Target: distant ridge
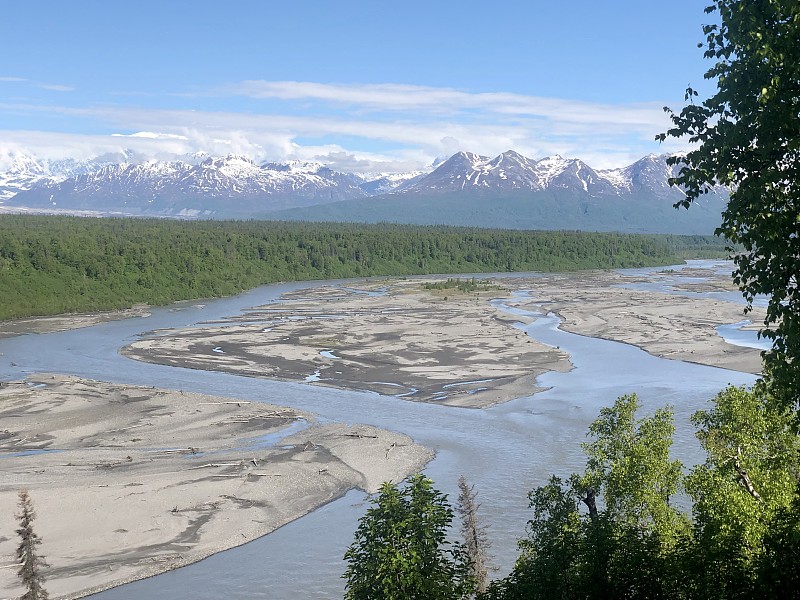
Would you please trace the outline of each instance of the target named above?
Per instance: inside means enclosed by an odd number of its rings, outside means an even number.
[[[728,197],[725,190],[714,190],[693,210],[678,212],[671,206],[683,196],[680,190],[669,186],[668,180],[677,173],[666,164],[667,155],[648,155],[624,168],[598,171],[579,159],[556,156],[533,160],[511,150],[492,158],[459,151],[430,170],[415,173],[362,175],[340,172],[318,163],[257,163],[247,156],[233,155],[219,157],[197,154],[168,161],[152,160],[128,152],[89,160],[42,161],[25,154],[14,155],[0,175],[0,208],[10,210],[191,218],[266,218],[368,222],[386,221],[425,224],[445,224],[526,229],[579,229],[603,231],[708,234],[715,230]]]

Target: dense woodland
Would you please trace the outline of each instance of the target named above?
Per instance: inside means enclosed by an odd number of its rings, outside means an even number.
[[[230,295],[262,284],[281,281],[396,275],[522,271],[561,271],[631,267],[671,264],[686,256],[725,256],[725,245],[719,238],[699,236],[659,236],[574,232],[530,232],[427,226],[300,223],[252,221],[180,221],[7,215],[0,217],[0,319],[123,308],[138,303],[158,305],[184,299]]]

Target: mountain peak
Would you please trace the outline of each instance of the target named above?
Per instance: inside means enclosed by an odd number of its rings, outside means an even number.
[[[546,190],[591,202],[599,198],[620,198],[634,193],[650,197],[672,197],[679,192],[669,186],[668,179],[674,176],[676,167],[667,167],[665,155],[651,154],[624,168],[596,171],[579,159],[552,155],[536,161],[510,149],[492,158],[465,151],[457,152],[430,170],[401,174],[356,175],[337,171],[319,163],[302,161],[257,163],[249,156],[234,154],[224,156],[184,155],[171,161],[145,159],[127,152],[104,156],[92,161],[49,161],[20,153],[0,153],[0,201],[14,206],[49,209],[55,204],[61,209],[113,211],[142,215],[263,215],[275,210],[317,205],[393,193],[407,197],[468,193],[485,198],[514,197]]]

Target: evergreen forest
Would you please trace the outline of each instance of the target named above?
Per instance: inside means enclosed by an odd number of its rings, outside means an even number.
[[[346,278],[371,276],[524,271],[566,271],[650,266],[673,264],[685,257],[725,256],[725,242],[710,236],[666,236],[554,231],[534,232],[388,224],[295,223],[256,221],[184,221],[7,215],[0,217],[0,319],[118,309],[138,304],[162,305],[178,300],[231,295],[262,284],[284,281]]]

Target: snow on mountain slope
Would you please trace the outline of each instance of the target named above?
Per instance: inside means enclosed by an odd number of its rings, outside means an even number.
[[[535,191],[553,189],[569,189],[595,197],[617,195],[646,189],[668,194],[669,187],[667,181],[671,171],[666,165],[664,156],[646,157],[623,169],[596,171],[579,159],[567,159],[557,155],[536,161],[525,157],[514,151],[508,151],[492,159],[465,152],[457,153],[443,163],[429,175],[421,178],[405,189],[406,192],[427,193],[440,193],[460,191]]]
[[[125,161],[140,159],[136,154],[127,150],[122,152],[103,155],[90,160],[80,160],[69,158],[58,160],[41,159],[31,154],[20,152],[7,152],[0,154],[0,203],[9,199],[21,191],[27,190],[36,185],[60,182],[94,171],[104,166]]]
[[[107,155],[88,161],[47,161],[22,153],[0,155],[0,202],[10,206],[59,209],[122,211],[131,214],[163,214],[193,216],[264,214],[271,211],[383,195],[434,195],[470,191],[485,195],[562,190],[589,198],[619,197],[642,193],[660,197],[674,196],[681,193],[668,185],[668,178],[674,176],[674,169],[666,165],[666,156],[649,155],[624,168],[596,171],[579,159],[550,156],[537,161],[510,150],[492,158],[468,152],[460,152],[437,164],[433,170],[408,173],[358,175],[340,172],[318,163],[296,161],[285,163],[267,162],[257,163],[249,157],[240,155],[215,157],[202,153],[183,156],[170,161],[148,159],[128,152]]]
[[[172,161],[150,160],[136,164],[127,162],[101,166],[70,178],[41,176],[14,197],[14,202],[23,206],[40,206],[110,209],[121,206],[132,212],[165,212],[169,214],[200,210],[202,214],[209,215],[229,209],[246,213],[272,210],[278,199],[281,208],[363,197],[367,195],[359,186],[361,180],[353,175],[336,172],[323,165],[311,163],[258,164],[248,157],[236,155],[222,157],[207,157],[194,164],[180,160]]]

